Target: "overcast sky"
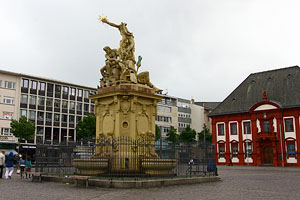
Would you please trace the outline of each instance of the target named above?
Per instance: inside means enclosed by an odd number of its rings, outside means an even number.
[[[141,71],[149,71],[151,80],[158,88],[167,89],[169,95],[189,99],[193,98],[197,101],[222,101],[251,73],[291,66],[300,65],[300,1],[284,0],[280,1],[272,0],[155,0],[88,0],[0,0],[0,69],[10,71],[35,75],[88,86],[96,87],[101,77],[99,70],[105,62],[103,47],[108,45],[113,48],[118,48],[121,37],[118,30],[98,21],[98,16],[102,14],[108,17],[109,21],[116,23],[127,22],[129,31],[134,33],[136,49],[136,58],[139,54],[143,57]]]

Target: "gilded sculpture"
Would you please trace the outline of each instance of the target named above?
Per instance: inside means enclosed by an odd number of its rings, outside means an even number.
[[[138,73],[141,63],[142,57],[140,56],[135,61],[135,47],[134,36],[127,28],[127,24],[123,22],[119,25],[109,22],[106,17],[101,16],[100,21],[113,27],[118,28],[122,37],[119,48],[104,47],[105,55],[105,64],[100,70],[102,77],[100,84],[96,94],[89,98],[95,102],[96,128],[96,145],[93,156],[89,159],[76,159],[72,162],[76,168],[78,173],[84,175],[97,175],[112,172],[141,173],[154,175],[155,174],[171,174],[173,169],[176,165],[176,160],[172,159],[163,159],[159,158],[155,151],[155,120],[157,112],[157,103],[162,100],[162,96],[156,93],[162,92],[150,82],[149,71]]]
[[[123,22],[119,25],[108,21],[107,17],[100,16],[99,20],[103,23],[107,24],[118,29],[122,37],[119,48],[117,49],[112,49],[107,46],[103,49],[106,53],[105,56],[106,60],[105,62],[105,66],[101,68],[100,73],[101,71],[102,78],[100,81],[100,87],[108,87],[120,82],[130,82],[130,83],[146,85],[151,88],[155,89],[155,92],[160,93],[161,90],[155,87],[150,81],[149,72],[142,72],[138,74],[137,72],[141,64],[142,57],[140,55],[138,58],[138,62],[136,62],[135,57],[135,45],[133,33],[130,32],[127,27],[127,24]]]

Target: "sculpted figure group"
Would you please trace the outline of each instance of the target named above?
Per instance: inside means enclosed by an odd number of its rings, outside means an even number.
[[[117,49],[112,49],[107,46],[102,49],[106,52],[105,57],[106,58],[105,65],[100,70],[101,74],[103,78],[100,81],[100,86],[105,87],[113,85],[117,82],[128,82],[136,84],[140,84],[147,85],[152,88],[157,92],[162,92],[158,89],[150,82],[149,72],[144,72],[137,74],[138,69],[141,65],[142,58],[139,56],[138,62],[136,62],[134,52],[135,54],[135,46],[134,37],[132,33],[127,29],[127,24],[123,22],[119,25],[109,22],[106,17],[101,16],[99,20],[104,23],[116,28],[120,31],[122,38],[120,42],[120,47]]]

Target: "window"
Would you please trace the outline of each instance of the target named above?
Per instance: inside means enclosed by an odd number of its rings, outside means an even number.
[[[25,116],[27,119],[27,111],[23,109],[21,109],[20,112],[20,116]]]
[[[62,122],[67,123],[68,122],[67,117],[68,119],[67,115],[62,115]]]
[[[51,122],[52,120],[52,113],[46,113],[46,121]]]
[[[37,116],[37,120],[42,121],[44,120],[44,112],[42,112],[38,111]]]
[[[8,128],[2,128],[2,131],[1,129],[2,134],[7,135],[9,135],[10,131],[10,129]]]
[[[78,94],[77,92],[78,97],[82,97],[82,91],[83,93],[82,89],[78,89]]]
[[[52,107],[53,103],[53,99],[47,98],[46,101],[46,107]]]
[[[251,157],[252,155],[252,147],[251,143],[246,143],[246,147],[245,145],[246,149],[246,157]]]
[[[237,123],[230,123],[231,135],[237,135]]]
[[[59,99],[55,99],[54,102],[54,107],[56,108],[60,108],[60,100]]]
[[[55,85],[55,93],[60,95],[61,93],[61,86],[59,85]]]
[[[75,102],[70,102],[70,110],[75,110]]]
[[[76,90],[75,88],[71,88],[71,93],[70,94],[71,96],[75,96]]]
[[[225,144],[221,143],[223,144],[219,144],[219,156],[221,157],[225,157]]]
[[[2,85],[2,80],[0,80],[0,88]]]
[[[263,124],[263,128],[264,132],[270,132],[270,121],[264,121]]]
[[[22,79],[21,87],[26,88],[28,88],[29,82],[29,80],[27,79]]]
[[[293,122],[293,118],[287,118],[289,119],[285,119],[285,131],[288,132],[293,132],[294,131]]]
[[[84,112],[89,112],[89,104],[84,104]]]
[[[54,114],[54,120],[55,122],[59,122],[60,120],[60,115],[58,114]]]
[[[77,116],[76,122],[79,123],[77,122],[81,121],[82,117],[81,116]]]
[[[35,120],[35,111],[30,110],[29,113],[29,117],[27,117],[31,120]]]
[[[28,96],[23,94],[21,96],[21,104],[27,104],[28,100]]]
[[[91,104],[91,112],[94,113],[94,104]]]
[[[77,111],[82,111],[82,103],[77,103]]]
[[[75,117],[72,115],[70,115],[69,118],[69,123],[72,123],[73,124],[75,120]]]
[[[84,98],[89,98],[89,91],[88,90],[84,90]]]
[[[293,141],[288,141],[287,143],[288,153],[289,157],[295,157],[295,142]]]
[[[8,89],[15,89],[15,82],[7,81],[5,81],[5,83],[4,87]]]
[[[14,104],[14,98],[10,97],[4,97],[3,99],[3,103],[6,104]]]
[[[42,135],[44,131],[43,132],[43,127],[39,126],[37,128],[37,134],[38,134]]]
[[[223,136],[224,134],[224,124],[218,124],[218,134],[219,136]]]
[[[45,91],[45,83],[43,82],[39,82],[39,90],[41,91]]]
[[[33,81],[32,79],[31,84],[31,89],[36,90],[37,88],[37,81]]]
[[[32,96],[32,94],[29,99],[29,104],[32,105],[36,105],[36,96]]]
[[[157,115],[156,118],[157,121],[170,122],[171,123],[172,122],[172,118],[170,117],[163,116]]]
[[[239,144],[236,143],[232,144],[232,157],[238,157],[238,145]]]
[[[62,107],[63,109],[67,109],[68,107],[68,101],[62,100]]]
[[[11,112],[3,112],[3,117],[1,118],[6,119],[12,119],[13,115],[13,113]]]
[[[63,88],[63,95],[67,96],[68,94],[68,92],[69,88],[65,86]]]
[[[44,106],[45,102],[45,98],[43,97],[38,97],[38,105],[40,106]]]
[[[243,123],[244,127],[244,134],[251,134],[251,131],[250,122],[245,122]]]
[[[163,127],[163,131],[164,133],[168,133],[170,131],[170,127]]]
[[[53,84],[49,83],[47,83],[47,92],[49,93],[53,93]]]

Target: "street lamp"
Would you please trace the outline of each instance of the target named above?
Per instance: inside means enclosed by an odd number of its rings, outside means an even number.
[[[206,125],[204,123],[203,127],[204,135],[204,143],[206,143]]]

